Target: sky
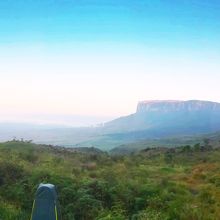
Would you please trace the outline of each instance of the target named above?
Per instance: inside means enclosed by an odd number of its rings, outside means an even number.
[[[169,99],[182,100],[195,99],[215,101],[220,102],[220,9],[220,2],[216,0],[153,0],[54,0],[8,0],[0,2],[0,121],[22,121],[64,123],[74,124],[76,117],[83,118],[80,124],[97,123],[135,112],[138,101],[156,99]]]

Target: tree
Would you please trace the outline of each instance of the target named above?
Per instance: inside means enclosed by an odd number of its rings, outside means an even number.
[[[200,143],[198,143],[193,146],[194,151],[200,151],[201,150],[201,146]]]
[[[211,143],[210,145],[211,140],[207,138],[206,138],[202,141],[204,141],[204,146],[205,150],[212,150],[212,148]]]

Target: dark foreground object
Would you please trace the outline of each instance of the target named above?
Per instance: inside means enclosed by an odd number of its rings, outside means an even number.
[[[36,193],[32,211],[31,220],[61,220],[60,209],[57,197],[57,193],[54,185],[50,184],[40,184],[38,188]]]

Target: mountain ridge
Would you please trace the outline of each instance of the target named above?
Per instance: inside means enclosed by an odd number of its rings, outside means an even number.
[[[162,111],[160,110],[167,111],[171,111],[169,110],[176,111],[185,110],[190,111],[195,110],[193,111],[206,110],[220,111],[220,103],[216,102],[207,101],[197,100],[189,100],[185,101],[177,100],[147,100],[145,101],[141,101],[138,103],[136,113],[139,113],[149,111]]]
[[[187,130],[193,130],[194,128],[195,133],[202,131],[207,132],[214,132],[220,130],[220,103],[216,102],[195,100],[184,101],[168,100],[152,100],[148,101],[143,101],[138,103],[136,112],[132,114],[127,116],[121,117],[112,121],[105,123],[104,128],[107,132],[113,133],[128,132],[135,132],[144,130],[149,131],[155,130],[155,132],[162,129],[170,130],[172,135],[172,129],[179,130],[180,131],[176,133],[181,133],[181,131],[188,133]]]

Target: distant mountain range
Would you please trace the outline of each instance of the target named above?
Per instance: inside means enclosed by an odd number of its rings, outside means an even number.
[[[37,143],[51,144],[69,147],[97,147],[105,150],[109,150],[115,147],[140,142],[145,143],[146,139],[150,144],[149,140],[170,138],[188,135],[190,136],[207,134],[220,131],[220,103],[205,101],[194,100],[186,101],[167,100],[159,101],[154,101],[143,101],[138,103],[136,113],[116,119],[106,123],[104,125],[97,127],[77,128],[65,127],[59,128],[39,126],[4,124],[0,124],[0,141],[11,139],[14,136],[19,139],[21,138],[30,139]]]

